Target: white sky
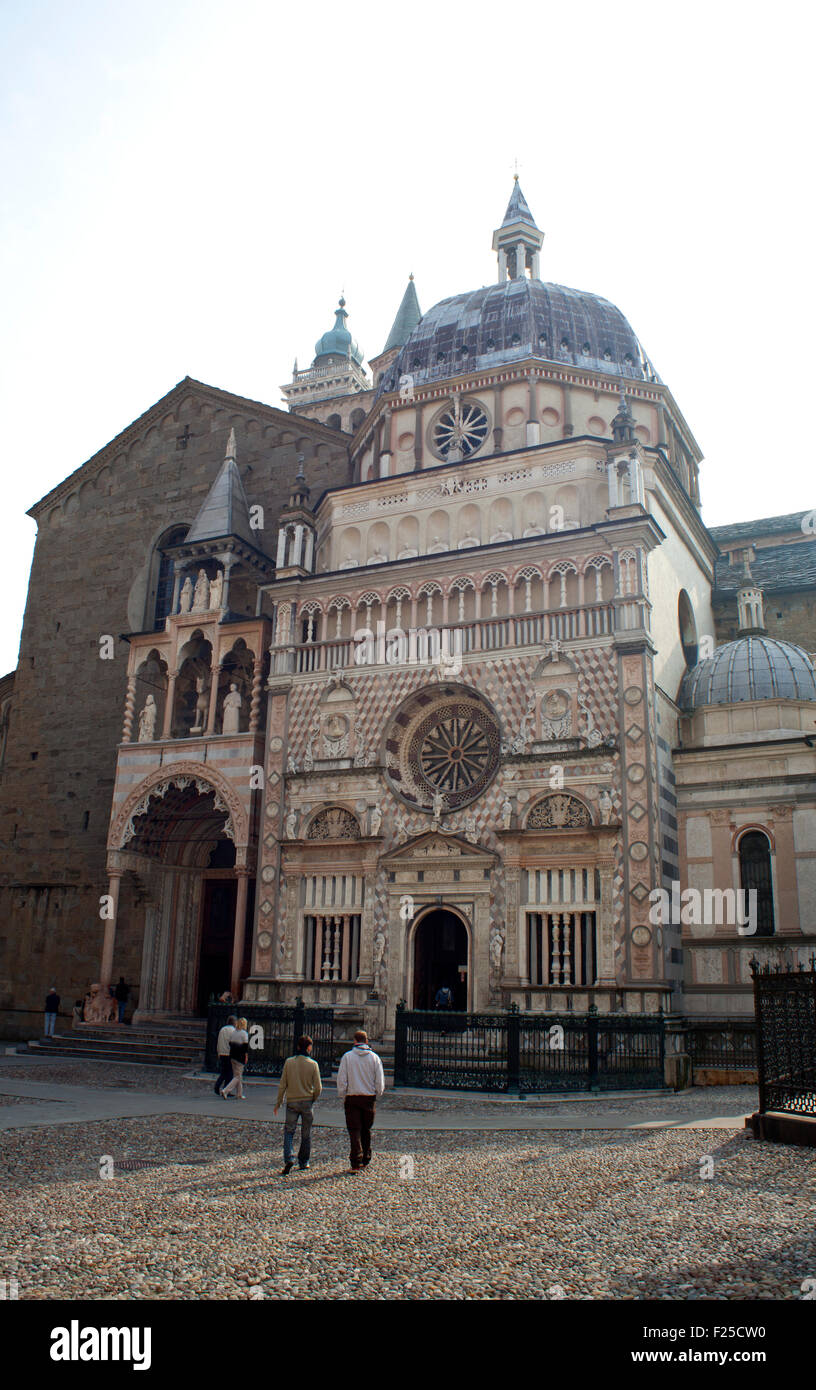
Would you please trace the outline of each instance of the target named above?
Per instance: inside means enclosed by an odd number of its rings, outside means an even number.
[[[422,307],[496,279],[490,236],[504,214],[517,157],[523,191],[545,236],[541,278],[600,293],[620,306],[677,399],[706,456],[702,474],[704,517],[711,524],[816,507],[811,435],[810,342],[813,325],[813,8],[805,3],[692,3],[538,0],[522,5],[440,0],[355,7],[317,0],[301,5],[237,0],[1,0],[0,16],[0,159],[3,333],[0,389],[3,412],[4,593],[0,673],[15,666],[35,527],[24,511],[186,375],[276,405],[295,356],[306,366],[344,287],[352,332],[369,355],[382,347],[411,270]]]

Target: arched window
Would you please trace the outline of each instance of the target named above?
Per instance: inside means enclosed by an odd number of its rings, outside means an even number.
[[[173,557],[167,553],[167,549],[181,543],[186,537],[189,527],[181,526],[168,531],[162,538],[158,547],[160,558],[156,590],[153,627],[156,631],[164,629],[165,619],[171,612],[174,583],[174,566]]]
[[[771,935],[775,932],[770,844],[767,836],[759,831],[747,831],[739,840],[740,881],[743,890],[756,891],[756,934],[761,935]],[[751,903],[749,898],[747,906],[750,914]]]

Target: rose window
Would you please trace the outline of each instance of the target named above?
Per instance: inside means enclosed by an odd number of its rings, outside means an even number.
[[[485,732],[470,718],[452,717],[438,723],[426,736],[419,752],[420,767],[425,778],[435,787],[441,790],[457,791],[468,788],[482,776],[489,760],[489,744]]]
[[[391,788],[404,802],[431,813],[441,796],[443,814],[452,812],[472,802],[486,790],[497,772],[500,759],[501,735],[497,717],[489,702],[471,687],[445,683],[417,691],[396,711],[386,731],[385,746],[385,766]]]
[[[485,411],[478,404],[471,402],[461,402],[457,399],[452,407],[446,409],[435,423],[433,431],[433,443],[438,454],[445,459],[452,450],[459,458],[464,459],[477,452],[484,442],[488,434],[489,424]]]

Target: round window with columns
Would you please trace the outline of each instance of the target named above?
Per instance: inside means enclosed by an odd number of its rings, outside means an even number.
[[[499,766],[501,739],[499,720],[491,705],[480,693],[466,686],[447,683],[424,688],[413,694],[399,707],[386,729],[384,762],[389,783],[396,796],[417,809],[444,815],[455,811],[478,798],[493,781]]]
[[[432,420],[429,432],[429,441],[432,452],[440,459],[451,462],[464,460],[476,454],[487,440],[490,428],[490,422],[486,411],[478,400],[457,397],[447,403]]]

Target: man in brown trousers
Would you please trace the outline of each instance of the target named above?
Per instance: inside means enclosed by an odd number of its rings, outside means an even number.
[[[354,1033],[354,1047],[342,1057],[338,1071],[337,1082],[338,1097],[344,1102],[346,1123],[350,1138],[350,1172],[356,1174],[370,1163],[371,1155],[371,1131],[374,1122],[377,1099],[382,1096],[386,1086],[381,1059],[369,1047],[366,1031],[360,1030]]]

